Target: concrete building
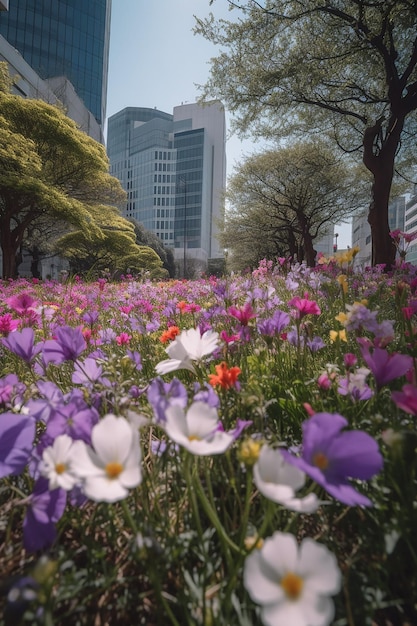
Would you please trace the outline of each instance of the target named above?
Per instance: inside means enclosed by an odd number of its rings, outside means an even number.
[[[354,216],[352,220],[352,247],[359,247],[359,252],[355,258],[355,266],[360,267],[370,266],[372,262],[372,244],[371,229],[368,220],[368,208],[362,212]],[[388,214],[389,227],[391,231],[397,229],[404,230],[405,220],[406,203],[407,195],[401,195],[392,199],[389,205]]]
[[[417,185],[416,185],[413,193],[408,200],[405,207],[405,221],[403,231],[409,234],[417,233]],[[416,241],[411,242],[408,248],[406,256],[406,261],[411,263],[417,266],[417,239]]]
[[[110,27],[111,0],[41,0],[12,0],[8,4],[8,9],[0,14],[0,33],[12,47],[18,50],[30,67],[44,80],[59,77],[63,77],[72,84],[78,96],[102,127],[105,121]]]
[[[223,215],[223,197],[226,181],[225,124],[224,106],[218,101],[206,105],[188,104],[175,107],[172,115],[155,109],[129,107],[110,117],[108,121],[107,148],[111,166],[111,174],[118,177],[127,194],[126,204],[121,208],[123,215],[143,223],[146,229],[156,234],[164,245],[173,248],[180,276],[206,271],[209,261],[224,257],[217,236]]]

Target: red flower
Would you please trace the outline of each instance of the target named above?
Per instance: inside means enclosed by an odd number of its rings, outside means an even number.
[[[240,368],[235,366],[230,368],[229,369],[227,363],[223,361],[223,362],[215,366],[216,374],[209,375],[209,382],[213,387],[218,386],[222,387],[224,389],[228,389],[237,385],[237,378],[241,372]]]
[[[159,339],[160,339],[161,343],[166,343],[169,341],[174,340],[176,336],[180,333],[180,329],[176,326],[170,326],[167,330],[163,332]]]

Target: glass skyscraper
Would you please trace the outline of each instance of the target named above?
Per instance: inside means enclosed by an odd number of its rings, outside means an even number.
[[[138,221],[157,235],[164,245],[172,248],[181,274],[185,275],[185,266],[189,270],[192,265],[199,271],[205,271],[210,259],[222,258],[223,252],[217,237],[223,213],[223,197],[226,179],[225,126],[225,114],[223,105],[217,101],[206,105],[186,104],[174,108],[173,115],[155,109],[131,107],[122,110],[108,119],[107,147],[111,173],[119,179],[127,195],[126,203],[120,208],[124,216]]]
[[[43,80],[63,75],[72,83],[78,95],[100,124],[104,124],[106,107],[108,62],[110,27],[111,0],[10,0],[9,10],[0,12],[0,33],[13,47],[17,49],[25,60]]]

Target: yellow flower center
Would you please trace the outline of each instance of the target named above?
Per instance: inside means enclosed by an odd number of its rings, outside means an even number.
[[[59,475],[65,472],[66,468],[66,465],[63,463],[57,463],[55,466],[55,470],[58,475]]]
[[[296,600],[302,592],[303,586],[303,579],[299,576],[291,572],[289,572],[281,579],[280,584],[288,598],[292,600]]]
[[[188,440],[191,441],[201,441],[201,438],[196,435],[190,435],[189,437],[188,435]]]
[[[327,456],[322,452],[317,452],[313,457],[313,462],[315,466],[322,470],[326,469],[328,466],[329,461],[328,460]]]
[[[122,464],[118,462],[111,462],[106,465],[105,470],[108,477],[108,478],[113,479],[117,478],[123,470],[124,469]]]

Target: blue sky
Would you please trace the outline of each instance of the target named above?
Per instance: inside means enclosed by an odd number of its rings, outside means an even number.
[[[173,107],[188,102],[195,102],[199,96],[198,84],[204,84],[209,74],[209,60],[217,54],[217,48],[199,36],[194,35],[192,31],[195,21],[193,16],[206,17],[211,11],[216,18],[230,19],[235,13],[229,13],[227,0],[215,0],[211,8],[208,0],[112,0],[112,11],[109,68],[107,110],[107,118],[128,106],[154,107],[172,114]],[[251,140],[240,141],[235,135],[227,140],[227,152],[228,176],[244,156],[255,150]],[[341,249],[350,243],[350,226],[338,228],[339,235],[338,244]],[[257,152],[263,148],[258,140],[256,147]]]

